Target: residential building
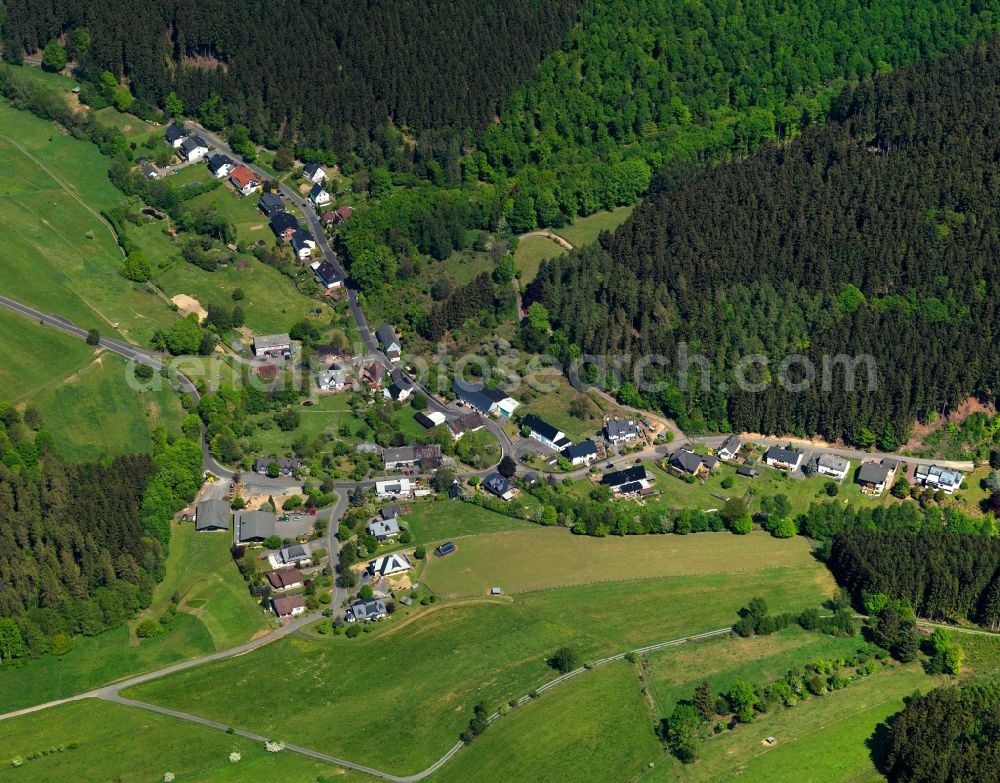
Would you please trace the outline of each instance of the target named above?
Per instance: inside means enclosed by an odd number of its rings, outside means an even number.
[[[271,218],[280,213],[285,212],[285,203],[278,193],[263,193],[258,202],[258,208],[266,217]],[[296,226],[298,225],[296,220]]]
[[[817,472],[822,475],[828,476],[833,478],[839,482],[845,479],[850,468],[850,462],[845,458],[829,453],[824,453],[819,456],[816,464]]]
[[[376,496],[381,497],[389,497],[394,498],[398,497],[409,496],[413,491],[413,485],[408,477],[399,478],[377,481],[375,483]]]
[[[161,178],[161,173],[154,164],[146,163],[141,166],[141,172],[147,179],[154,180]]]
[[[289,357],[291,353],[291,343],[289,335],[285,334],[267,335],[258,336],[253,339],[253,345],[255,356],[259,358],[280,356]]]
[[[605,474],[601,480],[601,484],[609,487],[612,492],[621,493],[623,487],[630,484],[636,484],[643,485],[647,480],[646,469],[641,465],[635,466]]]
[[[793,472],[800,468],[804,455],[803,452],[794,449],[771,446],[764,454],[763,458],[766,464],[769,466]]]
[[[209,532],[228,531],[230,526],[230,507],[227,501],[219,499],[207,499],[199,502],[196,507],[195,529],[199,532]]]
[[[383,451],[383,459],[387,470],[397,469],[411,467],[416,464],[416,460],[415,447],[413,445],[394,448],[385,448]]]
[[[860,466],[856,476],[856,481],[861,486],[862,492],[871,493],[875,496],[881,495],[890,479],[894,477],[898,467],[898,461],[886,458],[878,462],[871,461],[865,462]]]
[[[632,420],[613,419],[606,422],[603,433],[606,443],[613,445],[619,445],[631,442],[640,436],[640,429],[637,423]]]
[[[485,386],[475,386],[459,379],[454,379],[452,386],[452,390],[461,401],[485,415],[489,415],[495,412],[509,418],[520,405],[517,401],[511,398],[501,387],[489,388]]]
[[[493,472],[485,477],[482,484],[485,490],[498,497],[506,501],[512,499],[516,494],[516,490],[511,483],[497,472]]]
[[[413,384],[401,370],[397,369],[393,369],[390,374],[391,382],[389,386],[383,391],[383,395],[388,398],[398,401],[405,401],[411,395],[413,388]]]
[[[417,411],[414,416],[415,420],[426,429],[430,429],[446,422],[446,418],[444,414],[437,411],[433,411],[426,413]]]
[[[311,258],[312,252],[316,246],[316,242],[309,230],[299,229],[292,234],[291,241],[291,245],[298,259],[303,261]]]
[[[267,572],[266,577],[272,588],[280,591],[299,588],[303,586],[303,578],[301,572],[294,568],[286,568]]]
[[[962,473],[956,470],[936,465],[917,465],[915,471],[915,478],[918,483],[930,489],[941,489],[947,494],[951,494],[960,487],[964,477]]]
[[[165,137],[168,144],[175,149],[179,149],[184,140],[187,138],[187,131],[181,126],[173,123],[165,129]]]
[[[284,596],[272,598],[271,602],[274,613],[280,618],[284,619],[301,615],[305,613],[306,609],[304,596],[297,594],[296,595]]]
[[[327,226],[334,225],[336,222],[336,216],[335,212],[331,211],[327,211],[322,214],[321,219],[322,225]]]
[[[308,180],[316,184],[322,184],[327,178],[327,173],[318,163],[307,163],[303,170],[303,176]]]
[[[394,519],[402,516],[402,508],[398,505],[397,504],[386,506],[379,510],[379,517],[384,520]]]
[[[254,471],[261,475],[267,475],[272,464],[277,465],[279,474],[289,476],[296,470],[302,467],[302,461],[296,458],[282,457],[262,457],[255,460],[253,466]]]
[[[348,622],[365,621],[376,621],[388,615],[384,599],[380,598],[372,598],[367,600],[363,599],[357,600],[349,606],[345,614],[345,620]]]
[[[240,165],[233,168],[229,175],[230,182],[236,191],[244,196],[248,196],[260,188],[260,183],[256,176],[250,169],[245,166]]]
[[[362,375],[363,380],[368,384],[371,389],[377,389],[381,384],[385,374],[385,367],[378,362],[374,362],[363,370]]]
[[[344,283],[344,278],[329,261],[321,260],[311,264],[317,283],[329,290],[342,286]]]
[[[725,461],[732,460],[736,458],[742,446],[742,442],[736,434],[730,434],[723,442],[717,451],[718,458]]]
[[[374,577],[384,577],[410,570],[413,566],[404,553],[392,553],[375,559],[368,562],[367,572]]]
[[[287,565],[295,565],[304,562],[311,562],[312,554],[311,547],[309,543],[300,544],[296,543],[281,548],[277,554],[281,562]]]
[[[718,458],[706,455],[699,455],[688,449],[683,448],[674,452],[670,457],[668,463],[670,467],[684,474],[698,476],[709,473],[718,463]]]
[[[591,439],[587,439],[582,442],[565,447],[559,454],[570,462],[573,466],[588,465],[597,459],[598,451],[596,443]]]
[[[257,511],[237,511],[234,516],[234,544],[253,543],[260,543],[275,533],[275,516],[273,512]]]
[[[367,524],[365,529],[368,534],[374,536],[378,541],[383,542],[399,535],[401,531],[396,517],[387,520],[381,519],[372,520]]]
[[[401,345],[392,326],[385,322],[380,325],[376,331],[376,337],[384,352],[390,360],[394,362],[399,360],[401,353]]]
[[[429,471],[436,470],[441,467],[443,460],[442,450],[440,444],[435,443],[415,447],[415,456],[422,471]]]
[[[472,432],[482,428],[485,424],[482,415],[478,412],[470,412],[447,422],[449,428],[454,438],[458,439],[468,432]]]
[[[316,207],[321,207],[330,203],[332,199],[330,195],[320,184],[316,184],[310,191],[309,198]]]
[[[270,216],[269,225],[272,231],[278,239],[290,240],[294,233],[299,230],[299,223],[296,217],[287,212],[281,211]]]
[[[236,166],[235,162],[227,155],[221,153],[217,153],[208,157],[207,162],[209,171],[215,178],[220,179],[227,177],[233,170]]]
[[[201,137],[196,135],[183,140],[177,149],[181,158],[188,162],[195,162],[201,160],[207,156],[209,149],[207,142]]]
[[[316,377],[318,388],[325,391],[340,391],[346,386],[346,371],[342,369],[334,368],[319,372]]]
[[[571,443],[564,433],[533,414],[529,414],[522,420],[522,427],[529,428],[529,437],[555,450],[563,449]]]
[[[339,225],[350,218],[353,213],[353,207],[346,205],[342,205],[335,210],[336,217],[336,221]]]

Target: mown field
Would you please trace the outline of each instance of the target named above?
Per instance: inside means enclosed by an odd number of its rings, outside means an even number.
[[[825,570],[811,558],[808,543],[803,539],[780,540],[763,533],[735,536],[729,533],[703,533],[690,536],[657,536],[593,538],[573,535],[564,528],[537,528],[530,530],[479,536],[466,540],[455,554],[443,559],[430,560],[425,578],[428,584],[442,596],[451,597],[481,595],[494,585],[503,585],[506,592],[513,593],[597,582],[747,572],[763,569],[808,568],[816,580],[829,583]]]
[[[49,312],[61,313],[83,328],[96,327],[107,333],[114,332],[113,323],[119,323],[122,334],[146,344],[154,329],[170,324],[177,318],[168,305],[147,287],[133,284],[118,274],[122,258],[111,228],[100,219],[99,212],[124,200],[107,178],[108,162],[92,144],[62,134],[58,128],[33,116],[0,104],[0,232],[4,237],[4,262],[0,275],[0,288],[6,295]]]
[[[538,528],[534,523],[496,513],[472,504],[456,500],[428,503],[415,503],[407,509],[402,519],[403,524],[408,527],[414,538],[415,543],[426,544],[487,533],[492,533],[510,530],[525,530]]]
[[[575,783],[616,783],[633,779],[647,765],[663,758],[662,746],[653,733],[653,719],[640,692],[639,680],[632,666],[624,663],[616,663],[594,670],[518,708],[502,719],[428,780],[434,783],[465,783],[469,781],[571,781]]]
[[[0,399],[7,402],[19,402],[49,386],[58,383],[93,358],[95,350],[83,341],[52,328],[42,326],[22,316],[0,308],[0,333],[8,336],[7,344],[0,354]]]
[[[0,783],[68,783],[148,783],[162,780],[166,772],[173,772],[177,781],[209,783],[278,780],[289,783],[314,783],[321,776],[344,783],[359,783],[370,778],[289,752],[268,753],[261,743],[144,710],[96,700],[85,700],[0,722]],[[60,747],[64,749],[27,761],[29,755]],[[230,763],[229,754],[235,751],[243,758],[237,763]],[[18,756],[24,763],[17,768],[9,762]]]

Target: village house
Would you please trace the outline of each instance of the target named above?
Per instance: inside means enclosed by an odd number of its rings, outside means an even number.
[[[935,490],[941,489],[948,495],[960,488],[964,477],[962,473],[956,470],[936,465],[916,465],[914,479],[924,487]]]
[[[152,164],[146,163],[141,166],[141,172],[147,179],[156,180],[161,178],[161,172]]]
[[[328,227],[336,223],[336,213],[333,211],[325,211],[321,217],[321,221],[324,227]]]
[[[804,455],[802,452],[794,449],[772,446],[764,453],[763,458],[766,465],[791,472],[798,470],[801,465]]]
[[[347,608],[345,615],[346,622],[367,621],[376,621],[388,615],[384,599],[380,598],[372,598],[370,599],[358,599]]]
[[[710,456],[697,454],[690,450],[682,448],[674,452],[670,457],[668,464],[671,468],[683,474],[694,476],[698,476],[709,473],[719,463],[717,458]]]
[[[520,405],[517,401],[513,400],[501,387],[489,388],[485,386],[475,386],[456,378],[452,385],[452,390],[456,397],[467,405],[475,409],[484,415],[489,415],[495,412],[509,418]]]
[[[340,391],[346,386],[346,371],[338,368],[332,368],[318,372],[316,378],[318,388],[325,391]]]
[[[276,238],[286,240],[290,240],[294,233],[299,230],[299,223],[296,217],[286,212],[281,211],[271,216],[269,221],[269,225]]]
[[[453,438],[459,439],[468,432],[473,432],[481,428],[485,425],[482,415],[478,412],[470,412],[447,422],[448,427],[452,434]]]
[[[413,467],[416,463],[416,457],[414,445],[392,448],[385,448],[382,454],[386,470],[392,470]]]
[[[302,461],[296,458],[282,457],[262,457],[255,460],[253,466],[253,471],[261,475],[267,475],[270,467],[272,464],[276,465],[280,475],[290,476],[296,470],[302,467]]]
[[[640,433],[639,427],[634,420],[613,419],[606,422],[603,433],[606,442],[610,445],[619,445],[629,443],[639,437]]]
[[[230,172],[229,179],[235,190],[243,196],[248,196],[260,188],[260,183],[254,173],[247,167],[241,165],[236,167]]]
[[[269,335],[264,335],[258,336],[253,339],[253,347],[255,355],[258,358],[283,356],[287,359],[291,354],[291,343],[289,335],[285,334]]]
[[[434,443],[432,444],[420,445],[415,448],[415,456],[422,471],[430,471],[439,469],[443,462],[443,456],[440,444]]]
[[[301,544],[296,543],[282,547],[276,554],[276,561],[286,565],[298,565],[302,563],[310,563],[312,556],[311,546],[307,543]]]
[[[642,494],[644,490],[650,489],[645,468],[641,464],[606,474],[601,478],[601,484],[608,487],[613,494],[624,495]]]
[[[207,142],[201,137],[196,135],[192,137],[186,138],[179,144],[178,152],[181,158],[189,163],[201,160],[208,154],[209,150]]]
[[[316,184],[310,191],[309,198],[316,208],[329,204],[332,200],[330,195],[320,184]]]
[[[310,258],[313,250],[316,246],[316,242],[312,235],[308,230],[300,229],[293,233],[291,240],[291,245],[296,255],[299,260],[306,260]]]
[[[549,424],[534,414],[529,414],[522,420],[522,428],[529,429],[529,437],[552,449],[560,450],[570,445],[570,441],[561,430]]]
[[[228,531],[230,526],[230,504],[224,500],[218,499],[207,499],[199,502],[196,507],[195,530],[199,532],[211,532]]]
[[[168,144],[174,149],[179,149],[184,140],[187,138],[187,131],[181,126],[173,123],[165,129],[165,137]]]
[[[263,193],[258,202],[258,208],[263,215],[270,218],[280,213],[285,212],[285,204],[281,197],[275,193]]]
[[[862,492],[879,496],[883,493],[888,482],[895,476],[898,466],[898,461],[886,458],[878,462],[871,461],[865,462],[860,466],[856,476],[856,481],[861,487]]]
[[[410,570],[413,566],[404,553],[393,553],[379,557],[368,562],[367,570],[370,575],[374,577],[384,577]]]
[[[348,205],[342,205],[335,210],[337,224],[341,224],[351,217],[353,213],[353,208]]]
[[[401,531],[396,517],[389,519],[378,519],[370,521],[366,526],[366,533],[373,536],[380,542],[386,541],[399,535]]]
[[[377,389],[381,384],[385,374],[385,367],[377,362],[373,362],[364,369],[361,376],[371,389]]]
[[[328,260],[321,260],[312,263],[311,266],[316,280],[318,284],[329,290],[342,286],[344,283],[344,278]]]
[[[271,600],[273,611],[279,618],[284,619],[298,616],[304,614],[306,610],[305,599],[302,595],[296,594],[295,595],[276,597]]]
[[[850,468],[850,462],[844,458],[833,454],[825,453],[820,455],[815,466],[818,474],[828,476],[839,482],[845,479]]]
[[[272,589],[279,591],[301,588],[303,585],[303,578],[301,572],[294,568],[286,568],[267,572],[266,577]]]
[[[392,326],[385,322],[380,325],[376,331],[376,337],[384,352],[391,362],[395,362],[399,360],[401,353],[401,345]]]
[[[596,443],[591,439],[587,439],[582,442],[565,447],[560,453],[562,457],[570,461],[573,466],[586,465],[590,465],[598,456],[598,451]]]
[[[274,534],[275,526],[275,516],[273,512],[257,511],[237,511],[234,516],[234,544],[253,543],[260,543]]]
[[[307,163],[303,169],[303,176],[308,180],[316,184],[322,184],[327,178],[327,173],[319,164],[313,163]]]
[[[392,370],[390,374],[391,383],[383,392],[384,397],[397,401],[404,401],[410,397],[413,389],[413,384],[402,371],[397,368]]]
[[[379,514],[380,518],[383,520],[395,519],[402,516],[402,509],[397,503],[392,505],[386,506],[380,509]]]
[[[737,435],[731,433],[723,442],[717,451],[717,455],[720,460],[726,461],[735,459],[739,453],[743,443]]]
[[[207,162],[208,168],[213,177],[217,179],[221,179],[226,177],[232,172],[236,165],[234,161],[227,155],[220,153],[216,153],[208,157]]]
[[[444,414],[438,411],[433,411],[426,413],[419,411],[414,414],[414,420],[426,429],[431,429],[446,422],[446,418]]]
[[[400,497],[409,496],[413,491],[413,485],[409,478],[404,477],[393,479],[383,480],[375,482],[376,496],[381,497],[397,498]]]
[[[497,472],[493,472],[483,479],[482,485],[485,490],[507,502],[516,496],[517,492],[515,487],[506,479]]]

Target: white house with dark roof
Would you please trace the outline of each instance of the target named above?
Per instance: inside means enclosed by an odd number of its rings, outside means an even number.
[[[374,536],[378,541],[383,542],[399,535],[401,531],[397,518],[394,517],[389,519],[376,519],[371,521],[367,524],[365,529],[368,534]]]
[[[732,460],[736,458],[742,446],[742,440],[735,434],[730,434],[723,442],[716,453],[719,459],[725,461]]]
[[[318,245],[309,230],[299,229],[292,234],[291,241],[291,245],[296,256],[300,260],[306,260],[310,259],[314,248]]]
[[[201,160],[207,156],[209,149],[207,142],[201,136],[193,136],[183,140],[179,146],[178,151],[181,157],[188,162],[193,162]]]
[[[376,337],[383,350],[390,360],[395,362],[400,358],[401,350],[401,345],[397,336],[392,326],[386,322],[383,322],[376,331]]]
[[[821,475],[828,476],[839,482],[845,479],[850,469],[850,462],[846,459],[837,455],[828,453],[820,454],[816,464],[817,472]]]
[[[763,457],[764,461],[768,466],[793,472],[800,468],[804,455],[803,452],[794,449],[772,446],[764,453]]]
[[[409,446],[386,448],[382,452],[385,468],[389,470],[411,467],[415,465],[417,460],[416,455],[416,450],[414,446],[410,445]]]
[[[413,566],[404,553],[392,553],[369,561],[367,568],[368,573],[374,577],[384,577],[403,572],[412,569]]]
[[[870,492],[875,496],[881,495],[890,479],[894,477],[898,467],[898,461],[886,457],[879,462],[869,461],[862,464],[857,472],[856,481],[861,487],[862,492]]]
[[[328,192],[319,184],[315,184],[309,194],[309,198],[316,207],[321,207],[331,203],[332,198]]]
[[[216,179],[222,179],[228,176],[236,166],[235,162],[227,155],[221,153],[217,153],[208,157],[207,163],[210,172]]]
[[[638,425],[634,420],[612,419],[605,423],[603,432],[605,440],[608,444],[617,445],[631,442],[640,436],[640,430]]]
[[[497,472],[493,472],[484,478],[482,484],[483,488],[487,491],[503,500],[507,501],[516,496],[516,489],[511,483]]]
[[[327,173],[318,163],[307,163],[303,169],[303,176],[308,180],[316,184],[322,184],[327,178]]]
[[[953,469],[936,465],[917,465],[914,477],[918,483],[930,489],[943,491],[948,495],[960,488],[964,477],[962,473]]]
[[[302,544],[296,543],[282,547],[277,554],[281,563],[288,565],[295,565],[302,562],[310,562],[312,557],[312,551],[309,542]]]
[[[670,457],[668,463],[671,468],[687,475],[698,476],[710,472],[719,463],[717,458],[706,455],[699,455],[688,449],[682,448],[674,452]]]
[[[344,278],[330,262],[326,260],[319,260],[312,263],[310,266],[313,271],[317,283],[329,290],[343,286],[344,282]]]
[[[179,149],[181,145],[187,137],[186,129],[180,125],[173,123],[165,129],[165,137],[168,144],[174,149]]]
[[[557,450],[562,449],[570,445],[570,441],[561,430],[549,424],[534,414],[529,414],[522,420],[522,426],[528,428],[530,437],[548,447]]]
[[[588,465],[598,458],[598,451],[596,443],[591,439],[587,439],[576,444],[572,444],[564,448],[559,454],[570,462],[573,466]]]
[[[391,381],[390,385],[383,390],[383,396],[389,399],[400,401],[404,401],[409,398],[414,388],[413,384],[410,380],[400,369],[396,368],[391,371],[390,375]]]
[[[280,618],[289,618],[298,616],[304,614],[306,610],[305,599],[303,595],[295,594],[295,595],[276,597],[271,600],[273,611]]]
[[[350,605],[345,614],[345,620],[348,622],[365,621],[375,621],[384,617],[388,614],[384,599],[380,598],[373,598],[369,599],[359,599]]]

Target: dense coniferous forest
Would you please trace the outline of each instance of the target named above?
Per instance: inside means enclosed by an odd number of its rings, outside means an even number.
[[[860,606],[872,595],[881,594],[891,599],[905,601],[921,616],[941,620],[970,620],[992,628],[1000,625],[1000,543],[997,539],[949,531],[925,530],[914,532],[905,529],[877,530],[857,528],[839,533],[833,540],[828,565],[839,584],[850,592]]]
[[[991,781],[997,779],[997,771],[1000,766],[1000,685],[994,682],[978,682],[955,688],[939,688],[910,700],[902,711],[892,719],[883,759],[879,759],[882,768],[891,783],[943,783],[947,781]]]
[[[829,125],[810,128],[790,144],[766,146],[742,160],[703,171],[668,166],[649,198],[617,232],[597,246],[544,264],[531,294],[548,306],[553,322],[587,354],[661,354],[674,361],[682,344],[710,359],[714,375],[708,390],[696,378],[687,386],[670,370],[671,386],[649,398],[690,428],[731,426],[737,430],[816,433],[893,450],[905,437],[914,419],[947,409],[974,392],[993,394],[1000,386],[1000,368],[993,359],[1000,316],[997,268],[1000,234],[995,207],[1000,187],[1000,145],[994,130],[1000,122],[1000,45],[996,41],[847,88],[834,102]],[[823,356],[871,354],[878,368],[873,389],[865,366],[859,368],[855,391],[845,391],[843,370],[834,363],[829,392],[822,389]],[[801,381],[794,366],[782,375],[781,360],[797,352],[806,355],[818,372],[806,391],[791,392],[780,381]],[[763,353],[771,364],[747,367],[747,380],[761,383],[761,391],[741,391],[733,381],[739,357]]]

